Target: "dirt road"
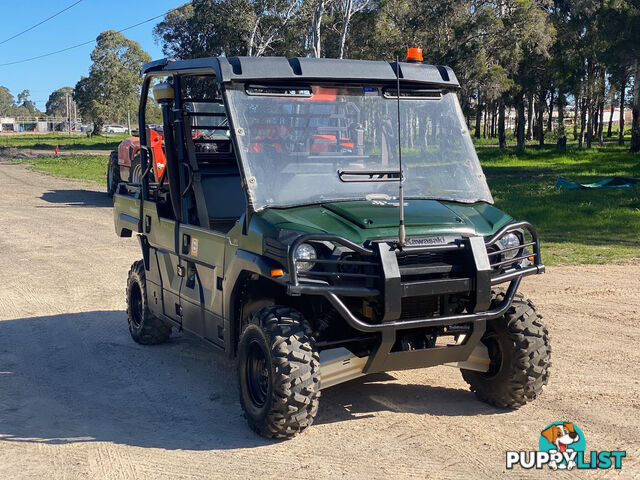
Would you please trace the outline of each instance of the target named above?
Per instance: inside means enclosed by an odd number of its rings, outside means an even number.
[[[4,162],[0,168],[0,478],[310,478],[489,478],[506,472],[515,478],[536,478],[543,474],[565,478],[602,477],[630,478],[640,476],[640,326],[640,279],[637,266],[591,266],[549,269],[549,274],[524,280],[523,291],[534,299],[551,330],[554,362],[550,384],[541,398],[517,411],[501,411],[475,400],[456,369],[441,367],[365,378],[323,392],[317,424],[291,441],[273,442],[256,437],[247,427],[239,407],[233,365],[217,353],[182,335],[175,335],[167,345],[140,347],[128,335],[124,310],[124,286],[129,265],[140,256],[136,240],[115,237],[109,198],[97,187],[57,179]],[[541,429],[556,420],[572,420],[584,431],[588,450],[627,450],[622,470],[557,472],[505,470],[505,450],[536,450]]]

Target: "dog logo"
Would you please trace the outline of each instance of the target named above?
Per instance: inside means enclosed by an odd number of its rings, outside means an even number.
[[[507,450],[506,455],[506,468],[510,470],[517,466],[526,469],[539,469],[548,468],[554,470],[592,469],[621,469],[623,460],[626,456],[626,450],[608,450],[585,452],[586,446],[585,435],[575,423],[567,421],[559,421],[550,424],[541,431],[538,443],[538,450]]]
[[[585,443],[583,434],[579,430],[572,422],[557,422],[550,425],[541,432],[540,443],[540,451],[546,451],[552,454],[558,453],[562,454],[563,461],[559,462],[551,460],[548,466],[554,470],[561,469],[571,470],[577,466],[573,453],[577,450],[584,451]]]

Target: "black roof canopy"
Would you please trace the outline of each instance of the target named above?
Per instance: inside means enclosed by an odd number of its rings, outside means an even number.
[[[167,73],[213,71],[220,83],[252,81],[250,82],[271,81],[285,82],[330,81],[367,82],[386,83],[396,81],[396,62],[298,57],[294,58],[276,57],[210,57],[189,60],[175,61],[164,59],[148,63],[143,66],[142,74],[157,72]],[[428,65],[420,63],[411,63],[399,62],[399,76],[402,83],[422,84],[442,87],[459,88],[458,80],[450,67]]]

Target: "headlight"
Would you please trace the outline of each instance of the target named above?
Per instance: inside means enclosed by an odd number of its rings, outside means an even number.
[[[516,234],[512,233],[508,233],[501,238],[497,242],[501,249],[502,250],[519,246],[521,245],[520,239]],[[508,260],[514,258],[518,255],[519,249],[516,249],[502,253],[503,260]]]
[[[317,259],[317,255],[316,251],[314,247],[307,243],[301,243],[297,248],[295,252],[295,260],[313,260]],[[297,270],[304,272],[310,270],[314,266],[315,262],[311,261],[307,261],[303,262],[296,262]]]

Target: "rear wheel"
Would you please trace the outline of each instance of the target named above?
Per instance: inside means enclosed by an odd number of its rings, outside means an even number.
[[[135,156],[131,163],[130,172],[130,183],[135,184],[141,184],[142,178],[142,168],[140,155],[138,152]]]
[[[127,314],[130,334],[136,342],[145,345],[157,344],[165,342],[169,337],[171,333],[171,327],[155,316],[148,307],[144,262],[140,260],[133,263],[129,273],[126,292],[127,294]]]
[[[294,436],[312,424],[318,409],[320,393],[320,368],[319,355],[314,343],[310,326],[299,312],[291,308],[279,306],[272,306],[261,309],[250,315],[241,337],[238,348],[238,368],[241,404],[250,427],[259,434],[268,438],[285,438]]]
[[[520,294],[516,294],[511,306],[504,316],[487,322],[487,329],[482,339],[489,352],[490,364],[489,371],[481,372],[461,370],[464,380],[470,385],[470,389],[483,401],[504,408],[517,408],[534,399],[541,394],[543,387],[548,383],[551,351],[548,330],[542,321],[542,317],[536,312],[534,305]],[[495,292],[492,308],[504,301],[504,291]]]
[[[138,152],[134,157],[131,163],[130,172],[130,178],[129,183],[140,185],[142,181],[142,177],[143,171],[141,161],[140,153]],[[155,179],[152,166],[147,175],[147,181],[151,183],[155,181]]]
[[[117,152],[113,151],[115,152],[111,152],[107,170],[107,192],[110,197],[114,195],[118,185],[121,180],[119,167],[118,162]]]

